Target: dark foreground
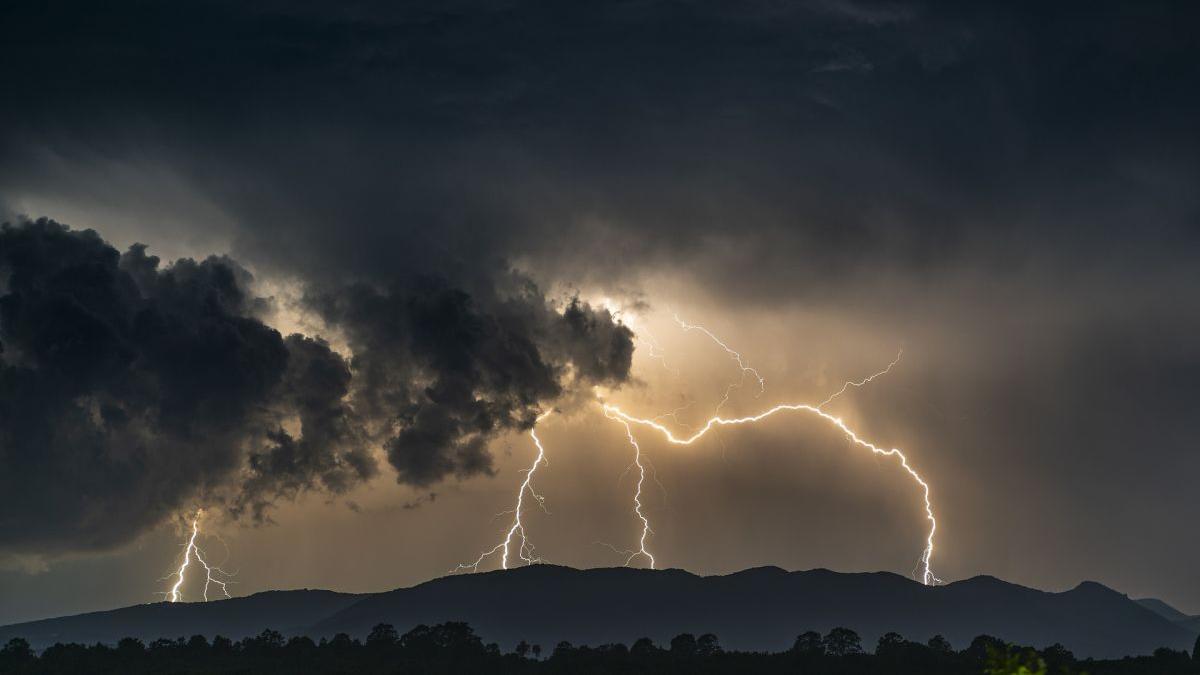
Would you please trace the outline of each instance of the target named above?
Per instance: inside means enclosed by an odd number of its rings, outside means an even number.
[[[1078,660],[1059,644],[1037,651],[981,635],[960,651],[939,636],[924,644],[907,641],[894,632],[882,636],[872,654],[864,651],[858,634],[838,627],[824,636],[811,631],[797,636],[793,649],[778,653],[723,651],[718,636],[681,634],[662,646],[644,638],[631,645],[574,646],[564,641],[550,648],[521,642],[506,654],[497,644],[484,644],[468,624],[452,622],[429,627],[419,626],[401,636],[391,625],[378,624],[363,643],[344,634],[316,642],[306,637],[285,638],[272,629],[237,642],[224,638],[158,639],[147,645],[133,637],[122,640],[114,647],[103,645],[56,644],[39,654],[17,637],[0,650],[0,673],[7,675],[85,673],[89,674],[286,673],[422,673],[813,673],[828,674],[887,673],[1021,675],[1065,673],[1183,675],[1200,675],[1200,638],[1193,654],[1162,648],[1153,655],[1115,660]]]

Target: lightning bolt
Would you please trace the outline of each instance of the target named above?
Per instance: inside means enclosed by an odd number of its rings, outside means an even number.
[[[654,556],[647,548],[647,539],[653,532],[648,519],[643,510],[641,498],[646,475],[645,466],[642,462],[642,452],[628,421],[620,417],[610,414],[607,405],[604,409],[606,417],[613,419],[623,424],[628,439],[634,450],[634,465],[638,468],[639,475],[633,500],[635,514],[642,524],[642,528],[638,551],[621,551],[628,554],[624,566],[629,566],[633,560],[640,556],[644,556],[647,560],[651,569],[655,569],[656,561]]]
[[[848,381],[844,383],[840,390],[831,395],[816,407],[820,409],[832,402],[852,387],[859,388],[871,382],[878,377],[888,374],[891,370],[900,360],[903,354],[902,348],[898,352],[894,360],[888,364],[886,368],[871,375],[859,381]]]
[[[203,551],[196,542],[200,532],[199,523],[203,514],[203,510],[198,510],[191,520],[191,533],[184,548],[183,559],[178,570],[166,578],[175,577],[175,581],[170,590],[165,593],[170,602],[174,603],[182,600],[181,588],[185,580],[187,571],[193,557],[205,571],[205,583],[203,591],[203,598],[206,603],[209,599],[209,588],[217,585],[226,598],[232,598],[227,589],[228,581],[220,576],[230,577],[234,575],[226,572],[216,565],[212,565],[205,560]]]
[[[677,313],[672,317],[684,332],[696,330],[704,334],[720,347],[734,360],[741,371],[741,378],[736,382],[732,383],[727,386],[722,399],[716,409],[717,413],[727,403],[733,390],[741,388],[744,384],[748,374],[754,377],[759,386],[759,392],[756,397],[761,395],[765,390],[765,379],[753,368],[746,363],[740,353],[734,350],[709,330],[705,327],[688,323],[680,318]]]
[[[513,519],[504,539],[491,549],[484,551],[473,563],[462,563],[450,570],[451,574],[465,571],[478,572],[480,566],[485,560],[501,551],[501,569],[509,569],[510,549],[514,536],[519,537],[520,543],[516,550],[517,557],[526,565],[543,562],[543,559],[537,556],[534,546],[529,541],[522,518],[525,494],[530,494],[545,512],[545,499],[531,487],[533,476],[541,465],[547,463],[544,448],[536,432],[537,424],[550,415],[553,411],[546,411],[536,418],[534,425],[529,434],[537,450],[537,454],[528,469],[524,470],[525,478],[518,491],[515,508],[497,515],[512,515]]]
[[[666,358],[665,353],[660,344],[654,335],[648,328],[643,328],[636,337],[638,341],[646,345],[648,349],[648,356],[652,359],[658,360],[667,371],[677,377],[681,376],[678,368],[669,364]],[[642,337],[643,332],[646,337]]]
[[[901,358],[903,351],[885,368],[861,380],[845,382],[840,389],[816,406],[802,403],[783,403],[752,416],[723,417],[720,413],[734,390],[743,386],[748,376],[759,383],[758,397],[765,391],[765,379],[736,351],[705,327],[688,323],[675,314],[674,319],[684,332],[699,331],[724,350],[739,368],[742,377],[728,385],[712,416],[700,427],[690,427],[678,421],[678,413],[692,405],[693,400],[671,412],[651,418],[637,417],[610,403],[599,400],[604,416],[621,424],[634,454],[633,462],[627,470],[637,467],[638,477],[633,498],[633,512],[642,525],[637,550],[618,549],[610,544],[596,542],[626,557],[624,565],[629,566],[639,557],[644,557],[651,569],[656,569],[656,560],[647,543],[654,532],[641,500],[647,476],[647,462],[633,429],[634,425],[648,427],[661,433],[668,442],[675,445],[691,445],[716,428],[756,423],[782,412],[802,412],[817,416],[837,428],[851,443],[875,454],[897,458],[901,466],[920,487],[929,528],[914,576],[918,570],[923,585],[936,585],[942,581],[931,571],[937,522],[933,509],[930,486],[912,466],[904,453],[899,448],[883,448],[864,439],[841,418],[822,409],[852,388],[859,388],[890,372]],[[544,448],[536,433],[537,424],[550,415],[549,411],[539,416],[530,432],[537,453],[518,491],[515,508],[497,515],[512,515],[513,519],[503,539],[472,562],[458,565],[451,573],[463,571],[477,572],[485,560],[500,552],[502,569],[508,569],[514,537],[520,539],[515,555],[526,565],[541,562],[528,538],[522,518],[525,494],[529,493],[545,511],[544,498],[532,488],[534,473],[546,462]],[[670,372],[678,372],[668,366],[656,339],[650,336],[651,357],[661,361]],[[678,435],[661,422],[668,417],[689,430],[687,435]]]
[[[633,511],[642,524],[638,550],[625,550],[600,542],[605,546],[620,554],[626,555],[625,566],[629,566],[638,556],[646,557],[651,569],[655,568],[656,560],[647,547],[647,538],[654,533],[641,501],[646,472],[641,449],[627,421],[611,415],[605,410],[605,416],[623,424],[630,444],[634,451],[634,461],[626,471],[634,467],[638,469],[639,477],[633,497]],[[676,313],[672,317],[684,332],[695,330],[701,332],[725,351],[737,364],[741,373],[740,379],[727,385],[722,399],[716,408],[717,414],[729,399],[732,392],[744,385],[747,374],[752,375],[759,384],[761,396],[765,388],[765,379],[744,361],[740,353],[734,350],[707,328],[685,322]],[[681,427],[691,430],[695,429],[678,418],[680,412],[689,408],[695,403],[690,398],[686,404],[654,418],[655,423],[668,417]],[[660,359],[666,367],[665,355],[657,340],[651,336],[652,341],[647,341],[651,348],[650,356]],[[666,490],[654,470],[653,478],[665,496]]]
[[[921,580],[926,585],[933,585],[940,582],[931,569],[937,523],[933,510],[929,485],[911,465],[902,451],[896,448],[884,449],[863,439],[840,418],[821,410],[819,406],[804,404],[780,404],[754,416],[727,418],[716,415],[712,417],[698,430],[691,435],[682,437],[677,436],[667,427],[653,419],[639,418],[625,412],[615,405],[603,403],[603,411],[607,417],[621,420],[628,428],[632,424],[648,427],[660,432],[667,441],[676,445],[691,445],[715,428],[755,423],[781,412],[806,412],[820,417],[841,431],[851,442],[876,454],[897,457],[903,468],[922,488],[926,516],[930,526],[924,549],[918,565],[921,569]]]

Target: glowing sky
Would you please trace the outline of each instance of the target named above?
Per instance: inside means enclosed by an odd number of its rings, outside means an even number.
[[[535,414],[557,408],[539,429],[548,462],[535,477],[549,512],[526,510],[525,527],[547,561],[578,566],[621,564],[639,536],[626,432],[597,409],[595,392],[647,417],[678,408],[685,424],[708,418],[739,369],[713,341],[676,325],[674,312],[721,335],[766,381],[734,392],[723,412],[747,416],[787,400],[815,403],[905,354],[893,371],[830,406],[874,443],[902,448],[931,484],[939,522],[936,573],[948,581],[984,573],[1040,588],[1065,589],[1087,578],[1200,613],[1197,475],[1200,390],[1200,136],[1200,56],[1178,10],[1099,8],[1090,12],[831,1],[789,3],[616,3],[587,10],[560,4],[297,5],[114,9],[0,10],[0,22],[17,27],[0,75],[13,102],[0,110],[0,219],[13,222],[0,247],[0,623],[153,600],[179,559],[193,508],[205,505],[237,571],[231,594],[304,586],[368,592],[428,580],[494,546],[535,449],[525,429]],[[637,432],[658,479],[644,490],[657,565],[715,574],[755,565],[910,572],[926,532],[918,491],[890,459],[854,451],[822,420],[790,416],[718,433],[686,448]],[[134,321],[111,330],[120,348],[92,343],[66,361],[38,345],[77,345],[49,328],[64,296],[111,324],[152,308],[196,341],[159,340]],[[47,441],[19,415],[34,390],[71,438]],[[104,269],[133,295],[87,296],[82,269]],[[67,224],[43,246],[30,246],[28,216]],[[114,257],[140,241],[161,263]],[[242,364],[210,378],[205,363]],[[212,539],[204,553],[224,559],[225,547]]]

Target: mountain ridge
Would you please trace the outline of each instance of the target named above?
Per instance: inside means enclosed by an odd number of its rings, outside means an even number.
[[[1139,602],[1097,582],[1083,582],[1068,591],[1046,592],[983,575],[932,588],[891,572],[842,573],[824,569],[788,571],[772,566],[752,568],[723,575],[701,576],[679,569],[598,568],[581,570],[547,564],[507,570],[444,577],[380,593],[348,594],[317,590],[272,591],[207,603],[156,603],[0,627],[0,642],[21,635],[40,648],[58,641],[111,642],[128,635],[142,639],[221,634],[236,640],[272,628],[288,635],[304,634],[317,639],[344,632],[361,639],[376,623],[390,623],[403,632],[417,625],[463,620],[471,624],[485,641],[496,641],[506,648],[522,639],[550,646],[564,640],[577,644],[630,643],[643,635],[663,644],[679,632],[715,632],[727,648],[774,652],[788,648],[799,632],[845,626],[859,631],[868,650],[883,632],[894,631],[920,642],[940,633],[961,649],[980,633],[1039,647],[1059,642],[1080,656],[1113,657],[1150,653],[1159,646],[1189,650],[1197,631],[1171,621]]]

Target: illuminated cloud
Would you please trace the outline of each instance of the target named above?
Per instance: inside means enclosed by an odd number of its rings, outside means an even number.
[[[492,463],[486,443],[502,430],[529,428],[542,407],[576,384],[618,384],[628,376],[632,348],[629,330],[613,323],[608,313],[573,302],[560,314],[530,286],[520,298],[489,298],[489,307],[443,281],[423,280],[413,286],[379,292],[360,285],[325,293],[313,304],[349,336],[354,353],[349,362],[321,340],[295,335],[285,338],[257,318],[266,301],[248,294],[249,274],[230,258],[183,259],[164,267],[139,244],[121,255],[92,231],[74,231],[51,220],[6,224],[0,232],[0,346],[0,483],[5,515],[0,521],[0,551],[53,553],[118,546],[182,510],[210,503],[225,504],[231,513],[263,520],[274,501],[314,490],[338,494],[377,474],[374,449],[383,446],[400,482],[424,486],[448,477],[487,473]]]

